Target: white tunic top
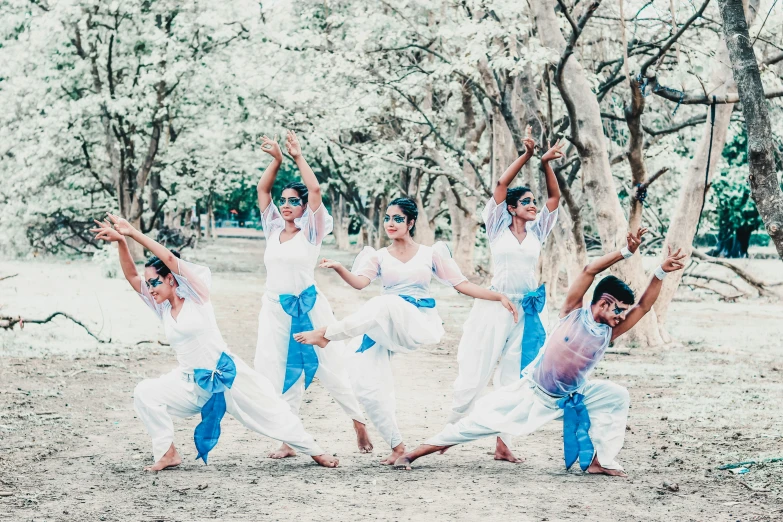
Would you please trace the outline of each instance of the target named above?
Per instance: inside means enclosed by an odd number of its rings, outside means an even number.
[[[355,274],[367,277],[371,282],[380,277],[383,285],[382,294],[407,295],[418,299],[430,297],[429,287],[433,275],[442,283],[453,287],[467,280],[451,257],[446,244],[438,241],[433,247],[420,245],[415,255],[408,261],[404,263],[394,257],[389,253],[387,248],[376,250],[370,247],[365,247],[356,258],[351,271]]]
[[[493,262],[492,288],[508,296],[522,295],[535,290],[538,286],[536,274],[537,265],[542,246],[554,226],[559,210],[549,211],[545,205],[534,221],[526,223],[527,234],[524,240],[520,243],[509,228],[512,222],[512,217],[507,210],[506,202],[496,203],[493,197],[490,197],[482,213],[488,235]]]
[[[587,306],[573,311],[560,321],[549,336],[537,359],[531,363],[533,380],[546,392],[553,395],[566,395],[579,390],[587,381],[588,376],[603,356],[611,340],[612,330],[608,325],[596,322],[593,317],[591,308]]]
[[[167,339],[176,354],[180,369],[184,372],[192,372],[197,368],[214,369],[222,352],[230,353],[218,328],[213,307],[209,299],[211,284],[210,268],[179,260],[179,270],[181,275],[173,274],[178,283],[177,294],[185,300],[177,318],[172,318],[170,301],[160,304],[156,303],[143,279],[138,293],[142,299],[156,314],[162,321]]]
[[[301,231],[284,243],[280,243],[280,235],[285,227],[285,223],[277,207],[271,202],[262,214],[262,225],[267,241],[264,256],[264,263],[267,271],[266,288],[269,293],[298,295],[304,290],[315,283],[314,271],[317,264],[322,240],[333,230],[333,220],[322,203],[316,211],[312,211],[308,205],[303,215],[295,220],[295,224]]]

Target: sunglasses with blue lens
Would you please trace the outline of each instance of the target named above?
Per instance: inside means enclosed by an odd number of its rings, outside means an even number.
[[[293,207],[301,206],[302,202],[301,198],[297,197],[290,197],[288,198],[284,197],[280,197],[278,200],[279,206],[283,206],[287,204]]]

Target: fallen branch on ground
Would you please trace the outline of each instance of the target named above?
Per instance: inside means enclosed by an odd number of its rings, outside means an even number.
[[[140,341],[136,343],[137,346],[143,344],[157,344],[163,346],[171,346],[167,343],[165,343],[158,340],[143,340],[145,341]]]
[[[683,282],[683,284],[692,288],[699,288],[710,291],[720,296],[720,301],[735,302],[739,298],[744,296],[745,294],[740,293],[740,294],[731,295],[725,294],[707,285],[693,282]]]
[[[0,281],[1,281],[15,277],[19,275],[20,274],[13,274],[11,275],[0,277]]]
[[[735,463],[731,463],[723,465],[717,467],[717,469],[722,470],[734,469],[745,466],[759,464],[763,464],[779,462],[783,462],[783,457],[778,457],[776,458],[769,458],[757,461],[754,460]]]
[[[731,270],[750,285],[758,292],[760,296],[769,296],[773,294],[767,287],[766,283],[756,278],[737,266],[727,261],[707,255],[695,249],[692,252],[692,257],[704,261],[722,266]]]
[[[714,281],[731,287],[735,290],[743,295],[746,295],[746,292],[744,292],[733,283],[727,280],[715,277],[700,274],[686,273],[683,277],[689,277],[693,278],[706,280],[707,282]]]
[[[100,343],[110,343],[111,339],[105,340],[101,339],[88,328],[85,324],[69,315],[59,311],[51,314],[45,319],[24,319],[20,316],[15,317],[9,316],[0,316],[0,329],[12,330],[18,323],[23,330],[25,323],[34,324],[43,324],[51,322],[56,316],[62,316],[80,326],[92,337]]]

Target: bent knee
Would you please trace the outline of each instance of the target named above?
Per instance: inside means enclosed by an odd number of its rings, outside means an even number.
[[[154,379],[145,379],[137,384],[134,390],[133,396],[134,398],[134,403],[139,404],[145,404],[155,397],[156,384]]]

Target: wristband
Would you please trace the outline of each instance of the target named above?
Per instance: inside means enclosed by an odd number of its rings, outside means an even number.
[[[662,266],[660,266],[655,269],[654,274],[659,280],[663,280],[667,273],[663,270]]]
[[[620,252],[624,259],[628,259],[634,255],[634,253],[630,251],[627,247],[628,246],[625,246],[621,248]]]

